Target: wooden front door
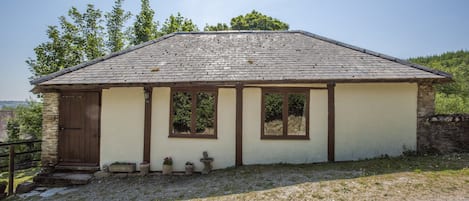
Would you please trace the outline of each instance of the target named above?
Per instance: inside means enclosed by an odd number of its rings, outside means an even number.
[[[59,140],[58,145],[59,163],[62,165],[75,165],[94,166],[99,164],[99,140],[100,134],[99,130],[100,118],[100,92],[65,92],[61,94],[59,109]]]

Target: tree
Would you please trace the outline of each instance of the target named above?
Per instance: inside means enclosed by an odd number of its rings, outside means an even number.
[[[82,62],[100,57],[105,54],[103,34],[103,27],[100,25],[102,21],[101,16],[101,12],[99,9],[95,9],[93,5],[89,4],[85,13],[81,13],[73,6],[68,12],[68,17],[72,20],[70,21],[64,16],[59,17],[60,27],[54,26],[48,26],[47,35],[50,41],[39,44],[34,50],[37,58],[33,59],[29,58],[26,62],[30,67],[30,69],[35,77],[49,74],[65,68],[77,65]]]
[[[211,26],[207,24],[206,25],[204,28],[204,31],[217,31],[230,30],[230,27],[225,23],[217,23],[217,25],[213,26]]]
[[[237,17],[231,19],[231,29],[236,30],[287,30],[289,29],[289,25],[277,19],[263,14],[254,10],[252,12],[245,15],[241,15]]]
[[[169,34],[169,33],[185,31],[186,32],[198,31],[198,30],[197,26],[193,23],[191,19],[185,18],[178,12],[176,16],[172,15],[168,16],[170,17],[165,20],[165,22],[162,27],[161,30],[164,34]]]
[[[114,5],[112,11],[105,14],[107,30],[108,39],[106,43],[108,49],[112,52],[116,52],[122,50],[126,44],[126,40],[125,35],[123,31],[125,22],[131,18],[131,12],[125,12],[122,7],[123,0],[116,0]]]
[[[84,48],[85,60],[91,60],[105,55],[105,46],[103,34],[104,27],[101,25],[102,21],[102,13],[99,9],[95,9],[93,4],[88,4],[87,7],[86,12],[82,14],[73,6],[69,11],[69,17],[73,20],[79,31],[79,41],[81,38],[81,44]]]
[[[469,51],[458,51],[454,52],[449,52],[439,55],[424,57],[413,58],[409,59],[412,62],[446,72],[452,73],[454,82],[436,85],[435,109],[437,113],[451,114],[456,113],[469,113]]]
[[[36,139],[41,139],[42,127],[42,103],[37,102],[29,101],[27,105],[21,105],[15,108],[14,113],[15,111],[15,117],[10,119],[7,124],[7,132],[9,141],[13,141],[21,139],[26,137]]]
[[[155,12],[151,9],[149,2],[149,0],[141,0],[142,5],[141,6],[141,11],[136,17],[136,21],[134,22],[133,29],[133,35],[132,44],[136,45],[156,38],[159,36],[159,32],[158,34],[157,29],[158,23],[153,22],[153,17]]]
[[[204,28],[204,31],[211,31],[234,30],[288,30],[290,25],[277,19],[263,14],[254,10],[252,12],[247,14],[243,16],[243,15],[238,16],[231,19],[231,27],[224,23],[219,23],[213,26],[207,24]]]

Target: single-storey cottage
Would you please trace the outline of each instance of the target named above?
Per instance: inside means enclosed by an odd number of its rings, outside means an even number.
[[[375,157],[386,154],[393,156],[418,149],[419,119],[433,112],[434,94],[432,84],[451,80],[451,75],[405,61],[303,31],[229,31],[225,32],[207,32],[173,33],[149,42],[33,80],[33,91],[44,94],[42,164],[47,165],[100,167],[115,162],[150,163],[151,171],[160,171],[164,157],[173,157],[175,171],[182,171],[186,161],[194,162],[198,172],[203,167],[198,161],[206,150],[213,159],[214,169],[249,164],[291,163],[307,163],[354,160]]]

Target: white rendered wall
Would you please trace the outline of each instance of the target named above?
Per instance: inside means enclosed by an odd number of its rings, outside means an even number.
[[[310,140],[261,140],[261,88],[245,88],[243,92],[243,164],[260,164],[283,163],[302,163],[323,162],[327,160],[327,90],[310,90],[310,116],[309,129]]]
[[[335,112],[336,124],[335,135],[335,158],[337,161],[361,159],[375,157],[385,154],[392,156],[400,155],[404,151],[403,147],[412,150],[416,150],[416,134],[417,88],[417,84],[413,83],[380,83],[360,84],[337,84],[335,91]]]
[[[144,108],[145,108],[143,88],[137,87],[132,88],[119,88],[103,89],[102,93],[101,124],[100,160],[100,166],[104,165],[108,165],[114,162],[133,162],[138,164],[142,162],[143,156],[144,115]]]
[[[162,168],[163,158],[169,156],[173,158],[173,170],[178,171],[184,171],[184,166],[186,161],[192,161],[195,165],[195,171],[202,171],[203,165],[199,160],[202,156],[202,151],[207,151],[210,157],[214,157],[213,168],[217,169],[235,166],[235,140],[236,94],[235,89],[230,88],[220,88],[218,92],[217,134],[218,138],[214,139],[182,138],[168,138],[169,133],[170,97],[170,88],[164,87],[158,87],[153,89],[152,117],[151,150],[151,171],[160,171]]]

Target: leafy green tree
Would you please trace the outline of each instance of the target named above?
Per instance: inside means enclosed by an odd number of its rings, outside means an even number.
[[[204,31],[212,31],[235,30],[288,30],[289,28],[288,24],[277,19],[263,14],[254,10],[252,12],[232,18],[230,23],[231,27],[224,23],[219,23],[213,26],[207,24],[204,28]]]
[[[154,13],[155,13],[151,8],[149,2],[149,0],[141,0],[142,5],[141,6],[141,12],[136,16],[136,20],[133,25],[133,35],[132,44],[136,45],[156,38],[160,35],[157,30],[158,23],[153,22]]]
[[[15,108],[14,113],[15,111],[15,117],[9,120],[7,124],[7,132],[9,141],[18,140],[25,137],[36,139],[40,139],[42,131],[42,103],[39,102],[29,101],[27,105],[21,105]]]
[[[229,24],[228,26],[226,23],[217,23],[217,25],[211,26],[207,24],[206,25],[204,28],[204,31],[219,31],[230,30]]]
[[[436,85],[436,93],[435,108],[437,113],[451,114],[454,113],[469,113],[469,51],[458,51],[454,52],[449,52],[439,55],[424,57],[412,58],[408,60],[411,62],[426,66],[452,74],[454,82]]]
[[[198,31],[198,30],[197,26],[193,23],[191,19],[185,18],[178,12],[176,16],[172,15],[169,16],[165,21],[161,29],[161,31],[165,34],[169,34],[169,33],[185,31],[186,32]]]
[[[254,10],[252,12],[245,15],[241,15],[237,17],[231,19],[231,29],[236,30],[286,30],[290,29],[288,24],[277,19],[263,14]]]
[[[106,44],[108,48],[111,52],[116,52],[122,50],[126,44],[126,39],[124,31],[123,32],[125,22],[130,19],[132,13],[124,11],[122,7],[123,0],[116,0],[114,5],[112,11],[105,14],[107,31],[108,40],[107,40]]]
[[[87,8],[85,13],[81,13],[73,6],[69,11],[69,17],[72,19],[79,31],[79,38],[82,42],[81,44],[84,49],[84,53],[86,57],[85,61],[86,60],[91,60],[103,56],[105,53],[105,46],[103,34],[104,27],[101,25],[103,21],[102,18],[102,13],[99,9],[95,9],[93,4],[88,4]]]
[[[81,62],[81,56],[71,54],[71,50],[72,42],[63,38],[59,30],[56,26],[49,26],[47,32],[47,36],[51,41],[43,43],[34,48],[35,55],[36,53],[36,58],[34,59],[29,58],[26,62],[30,67],[30,71],[32,72],[35,77],[49,74],[70,66],[73,66]]]
[[[16,119],[12,118],[8,120],[6,129],[7,133],[7,141],[12,142],[12,141],[16,141],[20,139],[20,127],[19,123]]]
[[[68,17],[72,20],[70,21],[64,16],[59,17],[60,27],[56,26],[48,26],[47,35],[50,41],[39,44],[34,50],[37,58],[33,59],[29,58],[26,62],[30,67],[30,69],[34,76],[40,76],[49,74],[68,67],[74,66],[84,61],[94,59],[103,56],[105,53],[103,34],[103,27],[100,25],[102,21],[101,16],[101,12],[99,9],[95,9],[93,5],[89,4],[85,13],[81,13],[73,6],[68,12]]]

